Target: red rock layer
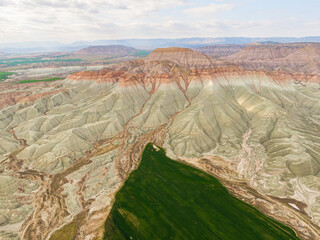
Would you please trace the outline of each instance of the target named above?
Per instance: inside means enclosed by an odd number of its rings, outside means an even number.
[[[184,48],[180,48],[173,47],[169,48],[161,48],[157,49],[150,54],[145,58],[145,61],[168,61],[181,65],[189,67],[210,67],[214,66],[223,65],[223,63],[213,58],[207,56],[199,52],[194,51],[190,49]]]
[[[26,90],[25,86],[26,84],[11,85],[5,84],[0,84],[0,88],[3,90],[0,93],[0,109],[9,106],[19,103],[30,103],[35,101],[40,98],[47,96],[56,94],[57,93],[63,91],[61,90],[53,90],[45,92],[33,93],[32,91]],[[16,89],[16,91],[12,91],[6,92],[7,89]],[[31,88],[31,86],[35,86],[37,84],[28,84]]]
[[[234,80],[236,77],[253,76],[257,77],[262,76],[269,76],[273,81],[280,82],[291,80],[310,82],[320,82],[320,75],[311,73],[294,73],[286,71],[273,71],[251,70],[246,70],[235,65],[226,64],[218,62],[222,64],[216,64],[215,60],[208,57],[200,53],[197,53],[189,49],[179,48],[170,48],[166,49],[157,49],[147,57],[145,59],[118,64],[98,71],[88,71],[80,72],[70,75],[66,80],[75,81],[93,81],[97,83],[119,83],[120,86],[145,85],[149,83],[155,85],[171,83],[175,82],[180,85],[182,81],[187,88],[191,81],[213,80],[217,79],[233,77]]]
[[[257,70],[266,70],[270,71],[279,70],[283,70],[294,73],[320,74],[320,43],[295,43],[293,44],[265,44],[251,45],[243,49],[239,52],[232,55],[221,58],[219,58],[229,62],[234,63],[246,69]]]

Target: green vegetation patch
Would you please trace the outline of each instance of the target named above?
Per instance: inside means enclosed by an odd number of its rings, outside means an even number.
[[[9,76],[15,74],[14,72],[0,72],[0,81],[3,81],[7,79],[8,77]]]
[[[237,240],[241,239],[250,240],[275,240],[298,239],[294,232],[286,226],[266,216],[253,207],[233,197],[219,181],[210,175],[186,165],[172,160],[165,155],[165,151],[161,148],[155,149],[152,144],[148,144],[143,152],[141,163],[137,170],[131,173],[124,185],[119,191],[116,196],[114,205],[106,222],[104,239],[188,239],[214,239]]]
[[[145,57],[149,55],[151,53],[149,51],[139,50],[135,52],[134,55],[140,57]]]
[[[76,235],[77,232],[81,225],[82,225],[85,218],[86,214],[85,212],[82,212],[80,213],[74,217],[73,221],[55,232],[54,233],[50,238],[50,240],[71,240],[75,239]]]
[[[49,78],[37,80],[22,80],[17,83],[24,83],[39,82],[47,82],[59,80],[63,79],[64,78],[52,77],[54,78]]]
[[[33,58],[12,58],[0,59],[0,65],[7,66],[5,67],[10,67],[20,65],[26,65],[36,63],[56,62],[75,62],[84,61],[81,59],[62,59],[59,57],[55,59],[50,59],[35,57]]]

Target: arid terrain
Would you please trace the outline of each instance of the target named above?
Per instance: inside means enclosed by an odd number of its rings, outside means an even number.
[[[233,46],[216,46],[193,50],[185,48],[158,48],[146,56],[126,55],[127,61],[120,60],[104,66],[91,65],[85,67],[87,71],[72,66],[61,75],[61,80],[43,82],[17,83],[8,79],[0,85],[0,239],[40,239],[57,239],[57,232],[73,232],[72,239],[102,239],[105,230],[104,225],[113,204],[115,195],[129,175],[138,166],[143,148],[150,142],[165,148],[169,157],[204,171],[216,177],[233,195],[255,207],[263,213],[285,224],[294,230],[301,239],[320,239],[320,44],[299,43],[293,44],[256,44]],[[44,68],[26,69],[17,70],[16,77],[24,71],[38,76]],[[101,49],[86,49],[93,55],[101,55]],[[56,77],[54,71],[50,77]]]
[[[258,43],[252,43],[245,45],[237,45],[233,44],[227,45],[221,45],[209,46],[196,49],[198,51],[210,56],[229,62],[234,63],[245,69],[273,71],[285,71],[293,73],[319,73],[320,69],[319,61],[320,53],[320,43],[294,43],[286,44],[264,43],[266,44]]]
[[[40,53],[20,54],[9,53],[3,54],[0,53],[0,81],[13,82],[17,82],[35,80],[41,80],[53,78],[64,78],[71,74],[79,71],[92,70],[98,70],[108,65],[125,61],[134,60],[145,56],[151,51],[139,50],[137,49],[119,45],[112,45],[108,46],[92,46],[75,51],[65,52]],[[1,74],[8,73],[7,78],[1,78]]]

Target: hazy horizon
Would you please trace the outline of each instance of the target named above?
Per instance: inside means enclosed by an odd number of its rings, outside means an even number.
[[[0,45],[12,44],[17,43],[41,43],[48,42],[64,44],[64,45],[71,44],[79,42],[79,43],[84,42],[91,42],[108,41],[112,41],[133,40],[169,40],[190,39],[224,39],[222,38],[229,39],[233,38],[254,39],[269,39],[273,38],[284,39],[286,38],[291,39],[315,38],[320,38],[320,34],[318,35],[314,35],[297,37],[291,36],[293,37],[287,36],[260,36],[262,37],[252,36],[245,37],[243,36],[232,36],[228,37],[224,36],[212,37],[201,37],[195,36],[179,38],[149,38],[113,38],[115,39],[110,38],[106,39],[84,40],[63,41],[59,40],[34,40],[26,41],[6,42],[0,42]]]

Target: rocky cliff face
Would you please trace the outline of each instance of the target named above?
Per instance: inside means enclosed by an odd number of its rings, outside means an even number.
[[[227,56],[222,59],[229,62],[234,63],[246,69],[257,70],[266,70],[270,71],[279,70],[284,70],[293,73],[297,73],[319,74],[320,72],[319,68],[320,64],[320,43],[296,43],[294,44],[264,44],[250,45],[243,49],[239,52],[232,55]]]
[[[150,54],[145,58],[145,61],[149,62],[150,61],[168,61],[181,65],[188,67],[196,67],[205,68],[217,66],[222,64],[223,63],[219,61],[205,55],[201,53],[193,51],[193,50],[185,48],[180,48],[172,47],[170,48],[161,48],[157,49]]]
[[[247,47],[247,44],[217,44],[219,45],[215,45],[202,47],[195,49],[197,51],[209,56],[216,58],[222,58],[236,53]]]
[[[27,102],[17,98],[2,105],[0,112],[0,132],[2,136],[0,150],[1,171],[0,176],[0,239],[48,239],[59,229],[68,231],[70,224],[75,227],[73,233],[76,239],[95,239],[103,234],[103,224],[108,215],[115,194],[130,172],[136,168],[143,148],[149,141],[165,148],[171,158],[188,163],[217,176],[235,196],[255,206],[265,213],[294,228],[302,239],[320,239],[320,174],[320,110],[319,77],[316,73],[300,74],[284,71],[245,70],[235,65],[219,61],[188,49],[169,48],[157,50],[144,59],[113,65],[99,71],[81,72],[70,75],[66,80],[55,83],[13,86],[2,90],[9,100],[12,93],[28,95]]]

